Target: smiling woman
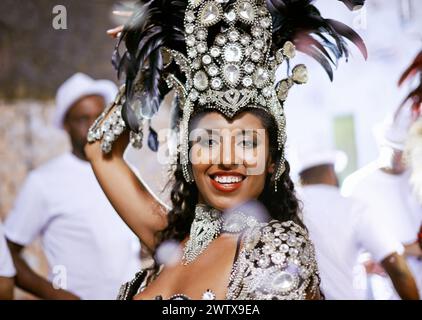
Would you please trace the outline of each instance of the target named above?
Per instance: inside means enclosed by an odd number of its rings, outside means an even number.
[[[193,175],[196,182],[196,186],[199,190],[199,201],[207,203],[220,210],[225,210],[231,206],[245,202],[251,199],[257,199],[264,189],[265,178],[267,174],[273,172],[274,164],[270,166],[269,139],[263,120],[272,120],[264,112],[252,111],[243,112],[230,121],[219,112],[203,112],[192,119],[192,132],[206,132],[205,136],[199,136],[200,141],[193,143],[191,151],[191,159]],[[276,129],[274,123],[271,129]]]
[[[324,20],[310,1],[252,0],[229,0],[154,1],[141,2],[122,31],[121,38],[126,43],[127,51],[121,59],[117,49],[113,61],[126,75],[126,85],[114,103],[96,122],[90,130],[86,152],[102,187],[119,214],[152,252],[171,241],[179,241],[180,257],[171,263],[154,265],[139,272],[134,280],[121,287],[119,299],[320,299],[319,279],[313,246],[298,215],[299,207],[289,175],[289,164],[284,158],[285,134],[284,101],[291,86],[307,82],[306,68],[302,65],[294,67],[286,79],[276,82],[274,74],[281,63],[294,57],[295,46],[317,58],[331,76],[330,57],[324,46],[312,38],[310,34],[318,35],[337,58],[348,52],[342,34],[361,44],[360,39],[351,29],[332,20]],[[137,145],[142,135],[142,124],[155,114],[163,97],[171,88],[176,91],[172,127],[178,138],[177,152],[174,158],[171,199],[173,206],[169,210],[159,203],[137,179],[123,160],[123,152],[130,139]],[[149,144],[154,147],[154,131],[150,132]],[[335,41],[330,44],[324,34],[329,34]],[[250,204],[262,203],[262,208]]]

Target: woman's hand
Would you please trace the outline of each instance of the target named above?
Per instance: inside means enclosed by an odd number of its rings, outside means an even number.
[[[107,34],[113,38],[118,38],[123,30],[124,26],[125,25],[120,25],[111,29],[107,30]],[[113,11],[113,14],[119,17],[123,17],[130,18],[133,14],[133,12],[131,11]]]
[[[107,111],[103,111],[107,113],[105,114],[103,113],[98,119],[102,120],[92,128],[90,128],[90,132],[88,136],[95,136],[98,131],[102,133],[100,139],[96,138],[95,137],[95,141],[88,139],[89,142],[85,145],[85,152],[87,159],[91,162],[95,161],[104,157],[108,157],[123,158],[124,153],[128,145],[129,141],[129,133],[121,119],[116,121],[117,120],[110,121],[108,122],[113,123],[111,127],[107,127],[106,131],[113,131],[113,136],[117,138],[111,142],[111,151],[104,155],[101,144],[102,139],[104,139],[105,135],[102,127],[104,122],[106,121],[113,115],[114,119],[120,119],[120,110],[115,108],[121,108],[121,105],[115,104]],[[117,127],[121,128],[117,131],[122,133],[118,134],[114,131]]]

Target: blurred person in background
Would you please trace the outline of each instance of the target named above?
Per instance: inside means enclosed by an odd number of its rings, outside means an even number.
[[[116,299],[121,283],[128,280],[140,268],[140,243],[137,238],[116,214],[98,183],[90,165],[85,156],[84,148],[89,127],[104,109],[105,105],[112,101],[117,91],[116,86],[109,80],[95,80],[84,74],[77,73],[63,83],[57,92],[56,103],[55,125],[67,132],[71,143],[71,151],[51,160],[29,174],[5,223],[5,233],[17,271],[16,285],[42,299]],[[40,236],[49,267],[49,277],[45,279],[34,272],[22,256],[22,250]]]
[[[296,148],[295,170],[299,173],[300,185],[298,189],[299,197],[303,203],[303,219],[309,231],[311,239],[314,243],[321,277],[321,287],[326,299],[343,300],[366,299],[365,272],[363,268],[359,266],[358,260],[363,250],[369,251],[375,260],[381,263],[392,280],[402,299],[419,299],[418,291],[413,277],[403,256],[403,246],[386,232],[371,215],[367,214],[365,207],[357,201],[344,198],[340,193],[338,178],[336,172],[341,172],[347,164],[347,157],[343,152],[330,147],[325,142],[328,137],[320,137],[316,132],[313,136],[317,138]]]
[[[10,253],[6,243],[6,238],[5,240],[4,235],[3,226],[0,220],[0,300],[9,300],[13,299],[14,281],[14,277],[16,273]]]
[[[422,207],[422,117],[419,116],[419,118],[412,126],[410,130],[408,139],[406,145],[406,160],[409,164],[411,168],[411,176],[410,180],[415,192],[419,202]],[[417,235],[417,240],[414,242],[406,246],[406,252],[409,256],[413,256],[421,260],[422,258],[422,223],[420,229]]]
[[[422,221],[422,207],[417,198],[410,182],[411,171],[404,159],[404,150],[410,127],[414,121],[414,116],[410,110],[402,108],[394,115],[388,116],[382,125],[378,126],[375,131],[379,142],[380,150],[378,159],[357,171],[348,177],[343,184],[342,193],[347,197],[351,196],[367,204],[369,209],[368,213],[377,221],[379,226],[389,229],[389,237],[396,237],[405,247],[416,242],[418,231]],[[398,299],[388,278],[373,275],[370,277],[372,293],[375,299]],[[407,261],[416,281],[420,294],[422,293],[422,262],[417,257],[408,255]]]
[[[402,75],[399,81],[399,86],[400,86],[407,82],[415,82],[416,86],[412,87],[411,91],[406,97],[401,107],[403,108],[409,101],[411,104],[411,110],[416,120],[412,125],[406,142],[405,157],[411,171],[410,183],[411,183],[417,198],[422,207],[422,116],[421,112],[422,98],[422,51],[420,51],[416,57]],[[422,258],[422,224],[421,226],[416,241],[406,246],[406,252],[409,256],[413,256],[421,260]]]

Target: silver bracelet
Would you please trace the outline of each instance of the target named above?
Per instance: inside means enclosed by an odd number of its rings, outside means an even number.
[[[94,122],[88,132],[87,140],[90,144],[96,141],[101,141],[101,148],[104,153],[109,153],[112,149],[112,145],[125,130],[126,126],[121,114],[122,109],[122,105],[121,101],[124,94],[124,87],[122,87],[114,102],[108,106]],[[137,133],[130,131],[130,142],[133,147],[139,149],[142,147],[143,134],[142,129]]]

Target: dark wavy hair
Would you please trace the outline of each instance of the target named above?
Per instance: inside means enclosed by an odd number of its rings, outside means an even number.
[[[181,241],[189,235],[191,225],[194,219],[196,205],[198,201],[198,189],[195,183],[187,183],[184,179],[180,162],[178,160],[173,179],[169,182],[173,184],[171,194],[172,208],[168,214],[168,226],[162,231],[157,234],[159,242],[170,240],[174,240]],[[294,185],[290,177],[290,166],[286,159],[285,163],[286,169],[277,183],[277,193],[274,187],[275,182],[271,180],[271,175],[267,174],[264,188],[258,200],[265,208],[271,218],[281,221],[291,220],[304,227],[303,223],[297,214],[301,211],[300,204],[295,193]],[[250,112],[260,119],[269,136],[270,153],[272,160],[278,162],[282,156],[282,150],[278,150],[277,145],[277,127],[274,118],[264,110],[255,108],[248,108],[241,112]],[[210,110],[203,110],[193,116],[191,120],[195,117]]]

